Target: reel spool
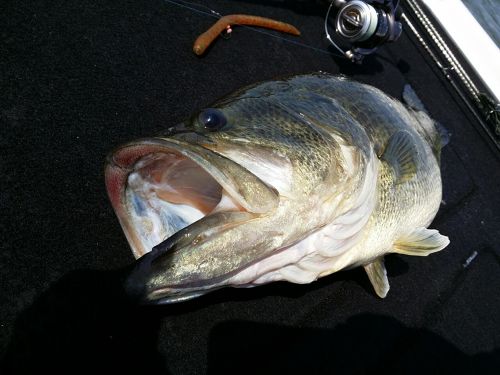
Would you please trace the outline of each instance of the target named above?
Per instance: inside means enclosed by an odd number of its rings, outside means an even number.
[[[325,31],[327,40],[347,58],[353,62],[360,63],[365,56],[371,54],[379,47],[385,43],[395,41],[400,37],[402,30],[402,26],[399,20],[401,14],[398,7],[399,0],[353,0],[349,1],[343,0],[332,0],[325,17]],[[335,34],[344,41],[350,44],[350,48],[344,51],[331,37],[329,30],[330,14],[333,7],[337,10],[334,20],[335,30]]]

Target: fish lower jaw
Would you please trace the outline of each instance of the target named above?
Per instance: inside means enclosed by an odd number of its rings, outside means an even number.
[[[193,290],[189,291],[176,290],[162,289],[156,291],[149,295],[147,300],[144,304],[153,304],[158,305],[173,304],[187,301],[201,296],[207,293],[210,290]]]
[[[301,252],[300,245],[284,251],[277,251],[265,259],[241,270],[237,274],[215,284],[189,288],[175,287],[168,287],[154,290],[147,297],[146,304],[173,304],[187,301],[226,287],[241,288],[251,288],[278,281],[286,281],[298,284],[308,284],[320,278],[344,269],[359,261],[356,257],[356,252],[346,252],[336,257],[325,257],[319,256],[305,257],[292,264],[280,265],[280,263],[287,263]]]

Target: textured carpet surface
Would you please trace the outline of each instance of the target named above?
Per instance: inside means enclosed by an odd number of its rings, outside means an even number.
[[[358,67],[324,53],[244,28],[235,28],[230,40],[218,40],[203,59],[190,52],[195,37],[214,22],[214,18],[162,1],[4,1],[0,18],[0,172],[2,179],[0,198],[0,349],[3,373],[42,371],[196,374],[283,372],[355,374],[382,371],[393,373],[487,373],[499,368],[500,344],[500,221],[500,160],[479,126],[412,37],[405,32],[397,43],[385,47]],[[410,83],[431,114],[453,134],[442,156],[444,203],[432,226],[451,238],[451,246],[427,258],[389,256],[386,261],[392,290],[384,301],[376,297],[361,269],[336,274],[309,285],[276,284],[249,290],[224,290],[181,305],[146,308],[132,306],[121,292],[121,279],[134,260],[107,198],[103,178],[103,165],[107,153],[119,144],[140,137],[153,135],[244,85],[281,76],[320,70],[347,75],[374,86],[399,99],[404,83]],[[224,14],[247,13],[276,18],[299,26],[303,35],[296,41],[325,50],[322,34],[323,8],[286,1],[207,1],[202,3]]]

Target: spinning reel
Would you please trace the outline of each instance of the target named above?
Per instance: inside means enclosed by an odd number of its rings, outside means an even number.
[[[365,56],[371,54],[379,47],[385,43],[395,41],[400,37],[402,30],[400,19],[401,13],[398,8],[399,0],[333,0],[330,5],[326,14],[324,26],[327,40],[347,58],[353,62],[360,63]],[[351,45],[347,50],[343,50],[332,38],[329,31],[329,26],[332,22],[334,24],[336,35],[344,41]],[[333,7],[337,10],[333,20],[329,18]]]

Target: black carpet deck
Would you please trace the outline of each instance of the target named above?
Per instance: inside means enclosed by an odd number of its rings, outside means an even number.
[[[4,1],[0,15],[0,168],[1,182],[0,301],[0,345],[3,373],[44,371],[196,374],[290,372],[337,374],[383,372],[390,373],[495,373],[500,367],[500,221],[500,158],[465,107],[411,36],[405,32],[397,43],[383,48],[378,55],[367,58],[363,66],[354,66],[325,54],[242,28],[235,28],[231,40],[218,40],[205,57],[199,59],[191,51],[193,39],[215,20],[163,1],[19,1]],[[432,226],[451,238],[451,245],[441,252],[424,258],[391,255],[386,258],[391,289],[386,300],[376,298],[362,269],[338,273],[307,286],[280,283],[248,290],[223,290],[182,305],[142,308],[129,305],[120,287],[125,268],[134,260],[107,198],[103,178],[103,164],[108,151],[126,141],[155,134],[244,85],[281,76],[318,70],[349,75],[399,98],[404,83],[410,83],[433,116],[453,134],[442,155],[444,203]],[[297,25],[303,32],[300,42],[324,48],[322,24],[323,8],[288,8],[283,1],[204,1],[222,14],[247,13],[277,18]],[[466,261],[475,251],[478,255],[465,267]]]

